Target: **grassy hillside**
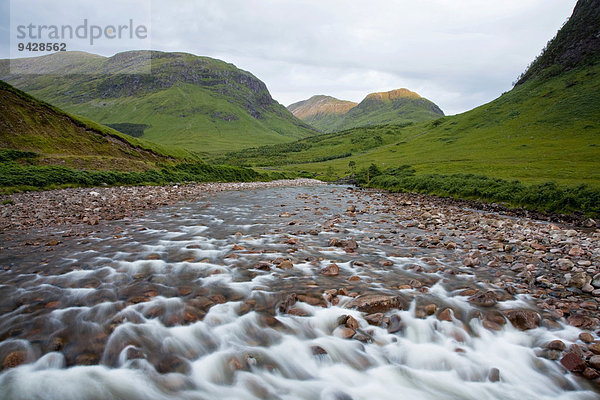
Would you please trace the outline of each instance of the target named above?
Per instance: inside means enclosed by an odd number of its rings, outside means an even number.
[[[279,166],[286,170],[302,170],[323,175],[345,176],[350,172],[349,163],[353,161],[357,170],[374,162],[380,169],[409,164],[420,174],[431,173],[453,174],[468,173],[508,179],[517,179],[527,183],[553,181],[563,184],[585,183],[600,187],[600,64],[575,68],[559,76],[543,77],[526,82],[492,102],[460,115],[441,118],[430,122],[400,126],[383,126],[357,129],[305,139],[292,144],[253,149],[227,155],[226,159],[239,164]]]
[[[165,147],[124,135],[109,128],[67,114],[18,90],[0,80],[0,194],[14,191],[67,186],[93,186],[105,184],[163,184],[173,182],[196,181],[251,181],[281,178],[283,174],[271,173],[259,173],[251,169],[203,163],[185,150]]]
[[[11,60],[12,67],[21,74],[10,74],[8,59],[0,62],[0,78],[36,97],[60,107],[65,110],[105,124],[116,126],[142,126],[141,137],[157,143],[179,146],[198,153],[242,148],[255,145],[287,142],[315,134],[314,130],[296,118],[284,107],[272,99],[265,85],[250,73],[238,69],[233,65],[218,60],[181,53],[144,52],[139,51],[118,54],[109,58],[83,53],[61,53],[30,59]],[[144,64],[150,57],[152,62]]]
[[[37,154],[32,162],[39,164],[62,165],[80,168],[143,170],[157,163],[168,163],[185,159],[195,159],[192,155],[185,150],[165,147],[126,136],[109,128],[69,115],[46,103],[41,102],[0,80],[0,149],[15,150]]]

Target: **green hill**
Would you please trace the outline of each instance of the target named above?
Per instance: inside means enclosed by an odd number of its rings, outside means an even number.
[[[36,164],[62,165],[79,168],[138,170],[146,169],[157,163],[166,163],[185,158],[192,159],[191,155],[184,150],[167,148],[130,137],[109,128],[69,115],[50,105],[39,101],[0,80],[0,149],[4,149],[4,155],[9,149],[36,155],[35,160]]]
[[[109,128],[65,113],[59,109],[38,100],[0,80],[0,194],[23,190],[69,186],[87,186],[133,184],[165,184],[173,182],[241,181],[269,180],[283,177],[277,173],[262,174],[250,169],[219,165],[210,165],[202,162],[185,150],[161,146],[128,136]]]
[[[181,53],[134,51],[117,54],[109,58],[80,52],[55,54],[29,59],[3,60],[0,64],[0,78],[36,97],[70,112],[113,127],[133,127],[138,136],[157,143],[180,146],[192,151],[205,152],[243,148],[256,145],[288,142],[314,134],[314,130],[296,118],[284,107],[272,99],[264,83],[251,74],[223,61]],[[9,64],[20,74],[10,74]]]
[[[358,104],[333,98],[328,96],[314,96],[310,99],[290,105],[288,109],[298,118],[324,132],[334,132],[357,127],[373,126],[384,124],[401,124],[421,122],[438,118],[444,114],[440,108],[432,102],[407,89],[399,89],[386,92],[369,94]]]

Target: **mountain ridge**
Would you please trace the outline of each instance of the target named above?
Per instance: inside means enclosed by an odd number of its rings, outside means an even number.
[[[344,100],[340,100],[330,96],[317,95],[309,99],[292,104],[288,108],[294,115],[305,122],[326,133],[344,130],[362,126],[370,126],[380,124],[403,124],[420,122],[445,116],[443,112],[436,104],[405,88],[383,92],[376,92],[368,94],[360,103],[356,103]]]
[[[147,139],[162,144],[182,146],[198,152],[226,150],[259,144],[280,143],[316,134],[312,128],[296,118],[272,98],[265,84],[253,75],[221,60],[184,53],[172,53],[153,51],[129,51],[106,57],[79,52],[72,54],[68,52],[27,59],[0,60],[0,78],[40,99],[51,103],[65,110],[105,124],[135,124],[149,126],[141,135]],[[26,73],[11,75],[10,68]]]

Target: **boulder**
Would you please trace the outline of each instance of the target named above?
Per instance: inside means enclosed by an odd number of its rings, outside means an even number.
[[[357,298],[349,302],[346,306],[348,308],[355,308],[362,312],[365,312],[370,314],[384,312],[394,309],[402,309],[403,305],[400,296],[382,295],[366,295]]]
[[[586,364],[584,360],[579,356],[573,353],[567,353],[560,361],[563,366],[568,370],[574,372],[581,372],[585,370]]]
[[[322,272],[320,273],[326,276],[335,276],[339,275],[339,267],[337,264],[333,263],[332,263],[320,271]]]
[[[510,310],[503,312],[512,324],[514,326],[518,329],[522,330],[526,330],[533,329],[538,327],[540,322],[540,317],[538,313],[534,311],[530,310]]]

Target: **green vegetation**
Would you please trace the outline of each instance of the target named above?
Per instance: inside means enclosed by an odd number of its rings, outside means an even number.
[[[423,123],[398,126],[393,125],[361,128],[304,139],[290,144],[244,150],[219,158],[220,162],[241,165],[278,167],[286,171],[304,171],[322,177],[329,166],[333,167],[337,176],[341,177],[349,174],[348,162],[354,161],[357,170],[366,167],[374,162],[383,169],[406,164],[412,165],[419,174],[473,174],[509,180],[518,180],[526,184],[537,184],[553,181],[560,185],[586,184],[592,187],[600,187],[600,64],[573,69],[558,76],[528,81],[490,103],[463,114]],[[353,156],[322,162],[312,162],[318,158],[349,153]]]
[[[144,132],[150,125],[142,124],[120,123],[118,124],[107,124],[107,126],[120,132],[126,134],[130,136],[139,138],[139,137],[143,136]]]
[[[568,186],[560,186],[553,182],[549,182],[538,184],[526,185],[516,180],[511,181],[470,174],[463,174],[443,175],[435,174],[415,175],[415,170],[407,165],[382,171],[373,164],[368,168],[363,169],[356,177],[357,181],[370,187],[383,189],[395,192],[414,192],[432,194],[445,197],[482,200],[488,202],[500,203],[513,207],[522,207],[536,211],[569,214],[579,212],[592,217],[600,217],[600,188],[592,188],[586,185]]]
[[[46,166],[24,165],[14,162],[2,162],[0,166],[0,186],[3,192],[11,192],[17,190],[25,190],[51,188],[66,186],[132,185],[145,184],[163,184],[187,182],[222,182],[245,181],[265,181],[286,178],[285,174],[276,172],[268,173],[260,173],[250,169],[237,167],[217,165],[209,165],[201,162],[170,165],[144,171],[113,171],[81,170],[60,166]]]
[[[176,160],[197,160],[196,156],[183,149],[158,145],[120,133],[112,129],[84,119],[67,114],[55,107],[40,101],[4,82],[0,81],[0,148],[0,161],[28,157],[28,161],[43,164],[58,164],[80,168],[138,170],[146,169],[158,162],[172,162]],[[35,153],[35,160],[31,159]]]
[[[176,146],[198,153],[238,149],[252,146],[288,142],[316,133],[313,129],[296,118],[284,107],[272,99],[264,83],[251,74],[219,60],[187,54],[137,51],[121,53],[109,58],[83,53],[61,53],[25,60],[13,60],[13,67],[23,64],[24,71],[32,74],[10,75],[7,60],[0,61],[0,78],[41,99],[70,112],[119,129],[144,125],[142,138],[162,145]],[[151,70],[131,71],[134,66],[144,66],[151,56]],[[35,70],[48,73],[34,75]],[[136,135],[142,132],[136,128]]]

